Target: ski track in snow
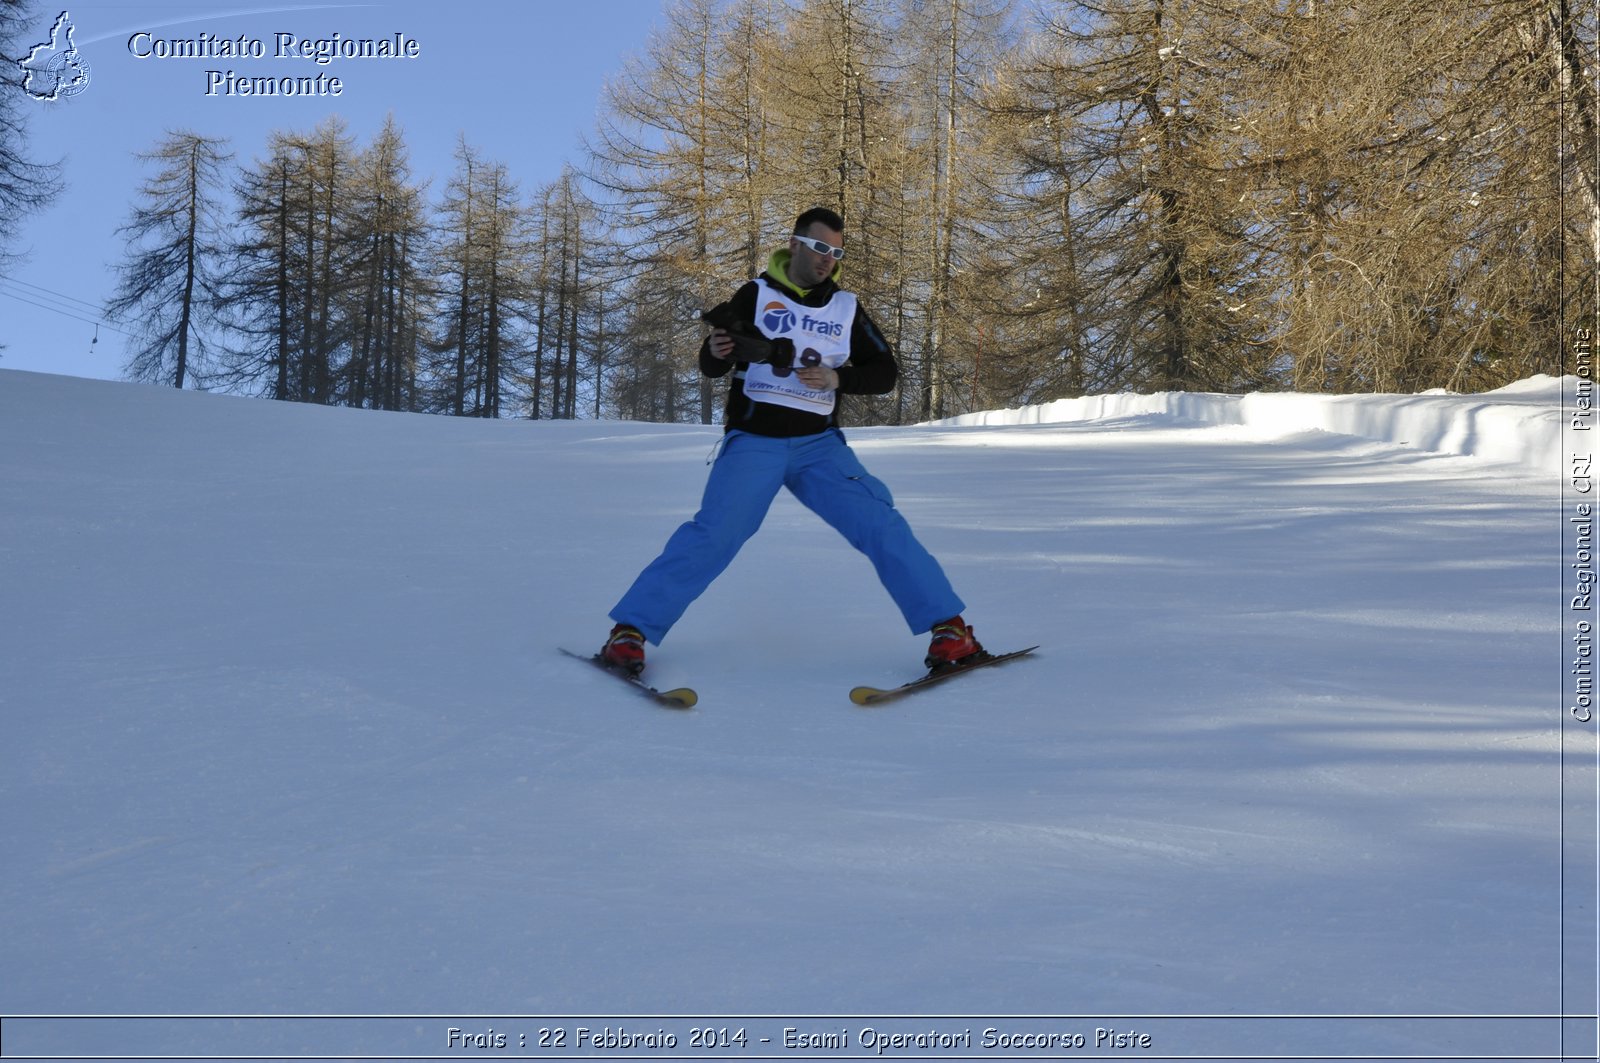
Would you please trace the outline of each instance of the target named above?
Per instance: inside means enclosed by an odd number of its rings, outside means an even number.
[[[916,675],[925,640],[907,633],[865,561],[786,495],[742,555],[651,656],[650,683],[700,691],[694,713],[665,713],[555,651],[599,645],[610,605],[696,503],[718,429],[617,423],[479,422],[325,409],[0,371],[0,556],[9,624],[0,650],[7,963],[0,1013],[922,1014],[1548,1014],[1558,979],[1557,650],[1556,468],[1538,466],[1559,384],[1538,380],[1500,397],[1126,399],[847,434],[965,595],[978,636],[994,651],[1043,642],[1037,655],[865,713],[846,700],[852,684],[891,685]],[[1340,1027],[1340,1051],[1405,1054],[1400,1038]]]

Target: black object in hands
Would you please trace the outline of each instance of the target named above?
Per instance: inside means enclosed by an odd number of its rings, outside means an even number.
[[[701,313],[701,319],[709,325],[725,330],[734,340],[734,356],[736,360],[748,363],[765,363],[781,369],[793,367],[795,360],[795,348],[792,340],[783,337],[770,338],[761,333],[753,323],[735,315],[723,305]]]

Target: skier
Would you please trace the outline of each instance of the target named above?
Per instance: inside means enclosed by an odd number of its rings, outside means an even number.
[[[608,667],[636,675],[645,668],[644,642],[658,645],[687,608],[728,565],[761,524],[779,488],[784,487],[868,557],[914,634],[932,633],[925,663],[930,670],[959,663],[983,652],[961,614],[965,608],[935,558],[917,540],[883,483],[867,473],[837,427],[837,394],[883,394],[893,389],[899,371],[889,344],[854,295],[838,286],[844,223],[837,213],[819,206],[799,215],[787,248],[774,251],[765,272],[704,316],[717,323],[698,352],[701,371],[710,378],[733,375],[727,392],[724,438],[695,517],[678,528],[609,614],[615,625],[599,656]]]

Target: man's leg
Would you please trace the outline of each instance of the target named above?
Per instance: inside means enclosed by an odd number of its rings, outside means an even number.
[[[733,431],[727,438],[708,479],[698,513],[675,531],[658,557],[646,567],[609,615],[614,622],[636,626],[651,643],[659,644],[687,608],[726,569],[744,543],[759,528],[783,480],[788,451],[787,442]]]
[[[838,432],[829,432],[811,439],[797,459],[786,483],[795,496],[869,558],[886,590],[898,606],[913,634],[925,633],[936,623],[961,614],[965,607],[936,559],[924,548],[894,504],[888,487],[867,472]]]

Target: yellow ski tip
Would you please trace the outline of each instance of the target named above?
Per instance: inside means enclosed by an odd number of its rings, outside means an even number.
[[[695,691],[689,688],[677,688],[672,690],[660,691],[658,697],[674,702],[676,707],[687,709],[692,708],[698,703],[698,697]]]

